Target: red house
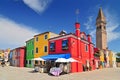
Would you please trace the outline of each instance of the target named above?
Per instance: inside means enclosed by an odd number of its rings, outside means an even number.
[[[11,50],[10,54],[12,55],[10,62],[11,67],[12,66],[19,67],[24,67],[25,61],[25,47],[19,47],[17,48],[16,48],[12,50]]]
[[[58,55],[56,54],[60,55],[58,54],[70,54],[70,58],[71,57],[79,61],[80,62],[72,62],[71,65],[71,72],[80,72],[85,71],[85,67],[87,66],[87,68],[91,68],[93,71],[94,67],[94,55],[93,57],[94,51],[94,46],[92,42],[91,36],[90,35],[86,35],[85,32],[80,32],[80,23],[76,22],[78,23],[75,23],[75,27],[76,29],[75,33],[66,34],[65,32],[62,32],[61,31],[60,36],[49,39],[49,53],[50,55],[54,54]]]

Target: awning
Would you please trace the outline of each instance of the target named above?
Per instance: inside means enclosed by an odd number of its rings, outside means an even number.
[[[59,58],[66,58],[66,59],[70,58],[70,53],[65,53],[67,54],[51,54],[41,57],[42,58],[45,60],[55,60]]]

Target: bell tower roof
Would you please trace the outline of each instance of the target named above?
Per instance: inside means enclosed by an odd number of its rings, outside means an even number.
[[[101,21],[105,23],[106,23],[106,19],[103,13],[102,8],[100,8],[99,11],[98,15],[96,19],[97,22],[101,22]]]

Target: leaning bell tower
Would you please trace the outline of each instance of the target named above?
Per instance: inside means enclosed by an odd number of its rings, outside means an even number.
[[[100,8],[99,11],[98,15],[96,19],[96,47],[100,49],[106,49],[107,47],[107,38],[106,25],[106,19],[103,13],[102,8]]]

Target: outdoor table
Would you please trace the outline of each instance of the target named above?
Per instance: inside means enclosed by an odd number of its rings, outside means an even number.
[[[54,67],[50,69],[50,73],[55,76],[59,76],[60,74],[61,72],[62,74],[62,70],[60,68]]]

